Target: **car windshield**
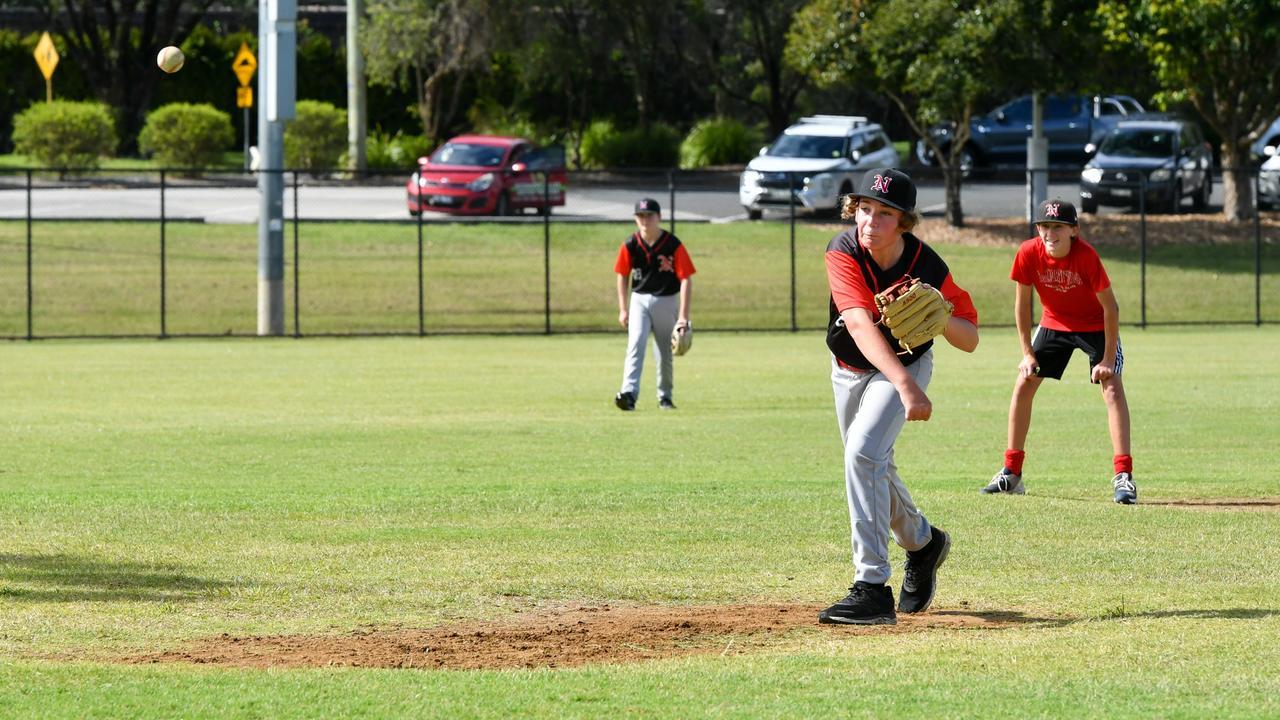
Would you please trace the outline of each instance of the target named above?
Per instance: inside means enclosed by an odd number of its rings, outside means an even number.
[[[504,152],[502,147],[488,145],[457,143],[450,142],[435,151],[429,159],[432,164],[442,165],[465,166],[496,167],[501,164]]]
[[[771,156],[798,158],[841,158],[845,138],[841,137],[798,135],[783,135],[772,145],[767,154]]]
[[[1099,149],[1101,153],[1114,156],[1127,157],[1155,158],[1172,156],[1173,151],[1173,135],[1171,131],[1143,129],[1117,129],[1106,138]]]

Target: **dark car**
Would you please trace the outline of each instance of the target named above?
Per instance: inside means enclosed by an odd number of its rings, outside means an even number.
[[[1095,142],[1122,120],[1144,112],[1141,104],[1131,97],[1119,95],[1094,96],[1074,95],[1053,95],[1043,98],[1043,130],[1048,143],[1049,161],[1058,164],[1078,164],[1086,159],[1085,147],[1091,142]],[[959,157],[961,169],[966,175],[975,167],[997,164],[1025,165],[1027,154],[1027,140],[1032,134],[1033,102],[1031,96],[1023,96],[1006,103],[986,114],[970,118],[970,137]],[[928,130],[930,138],[946,153],[956,132],[955,124],[949,122],[935,125]],[[933,165],[935,160],[924,139],[916,142],[916,158],[923,165]]]
[[[1202,212],[1207,209],[1212,190],[1212,151],[1197,124],[1187,120],[1172,118],[1160,120],[1134,120],[1122,122],[1104,137],[1081,173],[1080,193],[1081,211],[1095,213],[1100,205],[1134,207],[1144,204],[1149,211],[1179,213],[1184,198],[1191,197],[1195,211]]]
[[[481,135],[463,135],[451,139],[428,156],[418,159],[419,167],[406,184],[408,212],[415,217],[425,210],[456,214],[507,215],[532,207],[540,213],[550,212],[551,206],[564,206],[566,174],[563,148],[557,146],[541,148],[522,138]]]

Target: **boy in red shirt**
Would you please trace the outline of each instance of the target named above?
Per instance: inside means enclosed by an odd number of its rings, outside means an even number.
[[[1022,478],[1025,442],[1030,427],[1033,399],[1044,378],[1060,379],[1075,348],[1089,356],[1091,382],[1100,384],[1108,412],[1108,421],[1114,456],[1113,498],[1116,503],[1133,504],[1137,501],[1130,451],[1130,417],[1121,377],[1124,359],[1118,335],[1119,309],[1106,272],[1096,251],[1079,236],[1076,208],[1070,203],[1054,198],[1039,205],[1035,219],[1037,237],[1025,241],[1017,251],[1010,277],[1016,282],[1015,319],[1023,353],[1013,391],[1008,420],[1008,444],[1002,468],[981,491],[988,494],[999,493],[1024,494],[1025,489]],[[1032,338],[1031,291],[1033,286],[1044,308],[1041,321]]]

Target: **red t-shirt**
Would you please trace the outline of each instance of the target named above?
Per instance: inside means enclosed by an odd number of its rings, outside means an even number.
[[[1072,241],[1068,255],[1063,258],[1050,257],[1039,237],[1030,239],[1021,244],[1013,262],[1010,278],[1018,283],[1034,286],[1043,306],[1041,327],[1064,332],[1094,332],[1105,330],[1103,309],[1096,295],[1110,287],[1109,278],[1095,249],[1078,236]]]

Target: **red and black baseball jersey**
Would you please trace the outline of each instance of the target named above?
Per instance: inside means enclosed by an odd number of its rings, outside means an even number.
[[[1095,249],[1077,235],[1071,242],[1070,250],[1065,258],[1052,258],[1039,238],[1028,239],[1020,246],[1013,263],[1010,278],[1021,284],[1034,286],[1043,306],[1041,326],[1048,329],[1069,332],[1097,332],[1105,329],[1103,308],[1096,295],[1112,285]]]
[[[880,317],[874,301],[875,294],[908,275],[934,287],[954,306],[953,316],[978,324],[977,311],[968,293],[955,283],[945,262],[932,248],[910,233],[904,233],[904,250],[900,259],[891,268],[881,269],[866,249],[856,240],[856,230],[847,230],[833,238],[828,246],[825,257],[830,290],[829,323],[827,344],[836,359],[846,368],[862,371],[873,369],[873,365],[858,348],[840,316],[845,310],[857,307],[867,310],[875,321]],[[904,366],[912,364],[933,346],[932,340],[898,357]],[[897,349],[898,345],[889,328],[881,324],[879,329],[892,348]]]
[[[620,246],[614,269],[620,275],[630,275],[632,292],[661,296],[676,295],[680,289],[680,281],[693,275],[696,270],[685,248],[678,238],[664,230],[656,241],[651,245],[645,242],[637,231]]]

